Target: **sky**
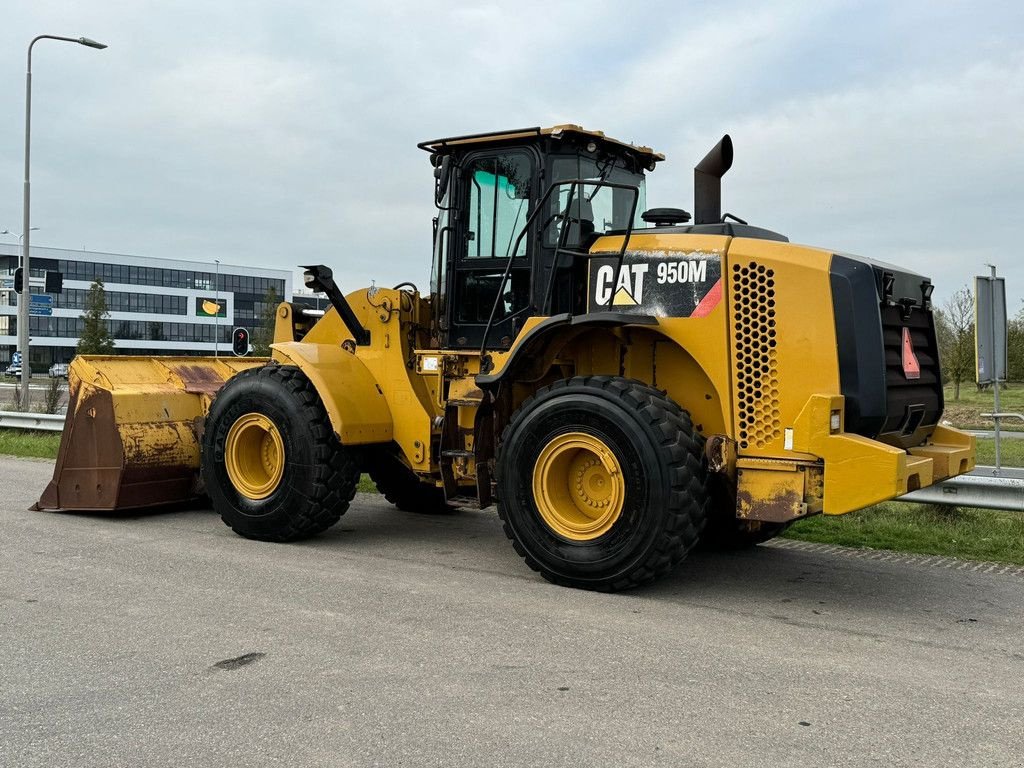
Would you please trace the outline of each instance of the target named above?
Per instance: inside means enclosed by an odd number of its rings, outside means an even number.
[[[1019,233],[1024,202],[1024,2],[898,2],[770,1],[505,3],[231,0],[6,0],[0,15],[0,228],[21,232],[25,50],[37,33],[90,37],[110,45],[103,51],[43,40],[33,50],[32,222],[35,245],[285,268],[317,262],[330,265],[344,290],[411,280],[425,287],[429,272],[433,180],[427,155],[415,143],[448,135],[571,122],[656,149],[668,157],[648,180],[648,205],[692,208],[692,167],[725,132],[735,141],[735,163],[723,182],[723,209],[805,243],[893,262],[934,278],[939,303],[993,263],[1006,278],[1010,314],[1024,307],[1024,264]]]

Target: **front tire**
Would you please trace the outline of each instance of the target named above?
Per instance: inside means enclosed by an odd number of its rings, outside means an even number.
[[[356,460],[337,440],[320,397],[309,379],[296,367],[273,364],[239,373],[221,389],[210,409],[203,438],[202,475],[214,507],[228,526],[244,537],[265,541],[284,542],[307,538],[325,530],[338,521],[354,495],[359,475]]]
[[[565,586],[606,591],[626,590],[668,574],[696,543],[704,526],[709,501],[700,438],[695,432],[688,414],[662,393],[642,383],[612,376],[589,376],[555,382],[524,402],[505,429],[497,459],[498,509],[507,536],[528,565],[550,581]]]

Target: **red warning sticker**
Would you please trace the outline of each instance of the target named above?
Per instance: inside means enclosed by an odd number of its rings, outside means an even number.
[[[920,378],[920,365],[914,350],[911,335],[909,328],[903,327],[902,354],[902,368],[906,379],[911,380],[915,380]]]

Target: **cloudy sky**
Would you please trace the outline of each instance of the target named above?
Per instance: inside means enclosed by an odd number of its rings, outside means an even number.
[[[25,48],[35,34],[85,35],[109,44],[104,52],[48,40],[35,46],[33,68],[33,223],[37,245],[281,267],[320,261],[333,267],[343,287],[428,280],[432,171],[415,142],[438,136],[572,121],[662,151],[669,158],[649,180],[648,203],[692,208],[692,166],[725,131],[733,135],[737,159],[724,184],[724,209],[805,242],[896,262],[933,276],[940,300],[993,262],[1007,278],[1012,313],[1022,306],[1024,267],[1020,229],[1024,198],[1024,4],[1018,2],[830,2],[555,2],[477,3],[230,0],[6,0],[0,18],[0,227],[20,232]]]

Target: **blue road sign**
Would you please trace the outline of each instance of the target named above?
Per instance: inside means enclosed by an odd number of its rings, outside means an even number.
[[[52,316],[52,296],[45,294],[30,294],[29,316]]]

